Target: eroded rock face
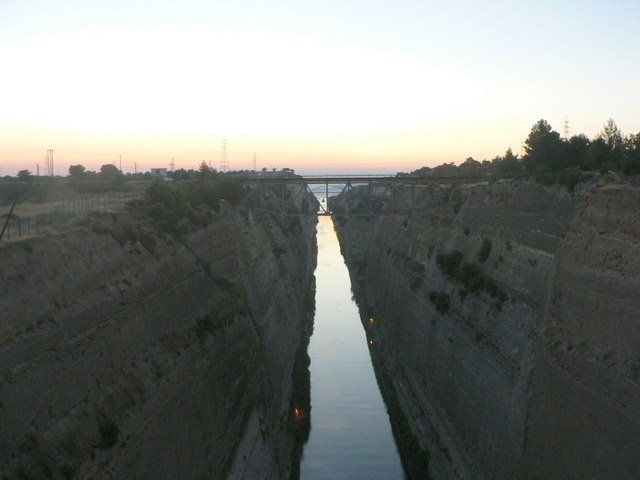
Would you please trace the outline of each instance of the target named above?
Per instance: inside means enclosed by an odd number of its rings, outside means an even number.
[[[280,220],[223,204],[209,225],[179,239],[158,233],[144,216],[133,211],[94,216],[86,225],[63,233],[4,245],[0,253],[0,478],[289,478],[296,426],[292,414],[293,368],[300,345],[305,345],[311,330],[310,304],[315,255],[315,224],[313,219]]]
[[[543,334],[539,336],[533,370],[528,426],[523,462],[522,475],[543,478],[610,478],[631,479],[640,477],[640,349],[640,190],[624,185],[605,185],[587,193],[567,235],[557,250],[553,273],[543,314]]]
[[[416,438],[429,457],[429,471],[434,478],[487,479],[534,478],[605,478],[608,470],[616,478],[637,478],[640,474],[637,452],[640,448],[640,362],[640,282],[640,190],[627,184],[589,184],[574,194],[524,181],[505,184],[472,186],[456,190],[426,188],[417,192],[419,214],[413,217],[405,216],[337,218],[336,225],[361,305],[376,320],[366,326],[375,343],[373,354],[377,368],[384,370],[383,390],[392,390]],[[460,252],[462,261],[456,268],[455,252]]]

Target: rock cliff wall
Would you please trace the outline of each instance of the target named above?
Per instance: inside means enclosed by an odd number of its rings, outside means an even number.
[[[391,391],[413,434],[429,458],[429,472],[434,479],[591,478],[639,478],[640,469],[640,343],[640,189],[627,184],[588,184],[573,194],[527,182],[453,188],[415,187],[416,216],[394,215],[371,218],[337,216],[336,226],[361,306],[373,320],[366,322],[367,334],[374,341],[371,349],[383,390]],[[358,204],[358,193],[339,199],[337,205]],[[389,211],[401,206],[397,197],[384,198]]]
[[[159,233],[139,209],[93,215],[85,224],[63,232],[1,246],[0,252],[0,478],[288,478],[295,468],[297,423],[293,411],[295,401],[309,397],[296,391],[293,368],[310,335],[315,259],[315,224],[313,219],[280,220],[223,203],[209,224],[179,238]]]

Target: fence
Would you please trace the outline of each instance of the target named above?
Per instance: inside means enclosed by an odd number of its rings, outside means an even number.
[[[63,200],[41,203],[17,202],[13,214],[9,215],[10,206],[0,207],[0,231],[8,218],[8,222],[1,241],[6,241],[32,235],[37,235],[45,231],[49,227],[63,224],[89,211],[104,210],[122,206],[125,202],[144,197],[144,191],[109,191],[97,193],[77,195]]]

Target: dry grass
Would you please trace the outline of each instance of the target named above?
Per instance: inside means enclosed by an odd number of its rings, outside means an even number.
[[[20,230],[16,221],[11,220],[1,243],[12,242],[42,234],[68,224],[73,221],[86,215],[91,211],[102,211],[122,208],[126,202],[134,198],[140,198],[144,192],[111,193],[95,194],[73,196],[63,200],[39,203],[25,202],[18,202],[13,212],[21,221]],[[0,230],[4,225],[7,215],[11,209],[11,205],[0,206]],[[36,230],[36,220],[38,220],[38,225]]]

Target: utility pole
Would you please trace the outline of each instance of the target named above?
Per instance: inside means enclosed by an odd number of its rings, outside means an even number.
[[[137,167],[137,162],[134,162],[134,171],[137,175],[138,172]]]
[[[171,171],[173,173],[174,173],[175,165],[174,158],[172,157],[170,165]]]
[[[49,149],[47,150],[46,163],[47,176],[53,176],[54,174],[53,159],[53,154],[54,150],[53,149]]]
[[[565,140],[568,140],[569,134],[569,124],[567,116],[565,114],[564,127],[565,128],[563,128]]]
[[[119,156],[119,169],[122,174],[122,168],[121,157],[121,153]]]
[[[227,139],[223,139],[221,144],[222,150],[221,160],[220,165],[220,169],[224,172],[226,172],[228,165],[227,148],[228,144],[227,143]]]
[[[37,175],[39,178],[40,174],[39,163],[36,165],[37,169]]]
[[[254,151],[253,158],[253,170],[255,173],[256,169],[256,155]]]

